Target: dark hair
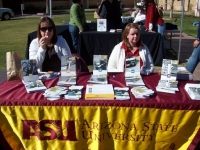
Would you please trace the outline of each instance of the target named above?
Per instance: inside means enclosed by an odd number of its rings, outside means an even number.
[[[138,24],[134,23],[131,23],[127,24],[123,32],[122,36],[122,40],[128,49],[132,49],[132,47],[129,42],[127,38],[128,33],[129,35],[130,29],[132,29],[133,28],[138,30],[138,34],[139,38],[138,42],[136,44],[138,47],[142,45],[142,41],[140,31],[140,26],[139,28]]]
[[[40,20],[39,24],[38,25],[37,34],[38,40],[40,40],[42,36],[41,35],[40,31],[41,23],[46,22],[48,22],[53,28],[53,35],[51,41],[52,44],[55,44],[57,41],[57,37],[58,37],[55,24],[51,18],[49,17],[42,17]]]

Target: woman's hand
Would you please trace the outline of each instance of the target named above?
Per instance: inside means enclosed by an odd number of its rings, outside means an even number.
[[[195,40],[193,44],[194,49],[195,48],[198,47],[198,46],[200,42],[199,40]]]
[[[45,51],[47,47],[47,43],[46,43],[48,36],[44,36],[39,40],[39,44],[41,48],[42,47]]]

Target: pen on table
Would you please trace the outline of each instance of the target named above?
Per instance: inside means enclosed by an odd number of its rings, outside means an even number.
[[[117,81],[117,79],[115,75],[113,75],[113,79]]]

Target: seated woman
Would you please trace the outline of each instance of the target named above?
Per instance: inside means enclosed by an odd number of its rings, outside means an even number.
[[[122,39],[123,41],[116,45],[113,50],[110,56],[108,63],[108,72],[123,72],[125,67],[125,58],[128,56],[140,56],[141,70],[141,74],[149,75],[149,74],[153,72],[154,68],[153,60],[152,59],[151,55],[147,46],[142,43],[140,32],[140,29],[138,25],[133,23],[129,23],[125,28],[125,29],[122,35]]]
[[[32,41],[29,48],[29,59],[34,59],[36,60],[36,64],[40,72],[41,71],[45,71],[43,72],[52,71],[59,72],[61,68],[61,56],[65,56],[66,55],[70,57],[71,57],[71,52],[69,47],[66,41],[62,36],[58,36],[57,33],[55,25],[52,19],[48,17],[42,17],[38,25],[37,34],[37,38],[32,40]]]

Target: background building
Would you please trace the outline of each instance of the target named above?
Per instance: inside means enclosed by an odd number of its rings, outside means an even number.
[[[37,9],[39,11],[44,11],[46,8],[46,2],[47,4],[49,0],[0,0],[0,7],[7,7],[13,9],[14,12],[20,12],[21,8],[21,4],[24,4],[25,10],[29,11]],[[170,10],[171,8],[172,1],[174,2],[173,5],[174,10],[177,11],[181,10],[181,5],[182,1],[180,0],[155,0],[158,5],[158,6],[162,6],[165,10]],[[70,8],[72,1],[70,0],[52,0],[52,8],[55,9]],[[185,0],[185,11],[193,11],[198,10],[200,9],[199,6],[200,0]],[[85,0],[85,8],[95,8],[97,7],[97,3],[101,1],[102,0]],[[125,7],[132,7],[136,6],[136,3],[140,1],[141,0],[122,0],[123,4],[124,2]]]

